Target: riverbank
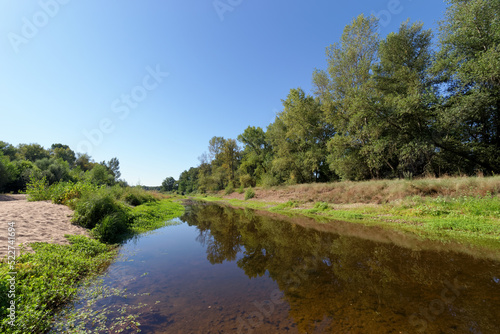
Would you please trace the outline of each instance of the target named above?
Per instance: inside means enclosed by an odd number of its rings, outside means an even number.
[[[252,189],[255,197],[245,200],[245,190],[226,194],[222,192],[208,196],[202,195],[194,196],[195,199],[225,203],[231,206],[264,210],[289,215],[303,215],[314,218],[323,223],[333,224],[338,220],[373,226],[377,226],[410,234],[423,239],[445,242],[451,241],[475,247],[483,247],[496,251],[500,251],[500,177],[465,177],[461,178],[451,178],[411,180],[381,180],[361,182],[341,182],[325,184],[313,184]]]
[[[7,255],[9,247],[16,248],[16,256],[2,258],[0,265],[0,332],[5,333],[42,333],[54,326],[54,314],[75,297],[78,289],[92,278],[103,272],[116,257],[118,244],[108,243],[91,238],[97,230],[92,231],[72,224],[73,211],[65,205],[54,204],[49,201],[41,201],[27,202],[25,195],[1,195],[0,210],[4,234],[2,249],[2,254]],[[165,226],[168,221],[183,214],[184,210],[182,204],[163,197],[155,201],[149,201],[140,205],[127,207],[128,217],[128,236],[134,235]],[[118,328],[131,324],[131,320],[119,320],[111,325]],[[58,321],[66,324],[72,318],[63,318]],[[19,244],[26,246],[25,250],[19,254]],[[109,231],[115,231],[111,225]]]

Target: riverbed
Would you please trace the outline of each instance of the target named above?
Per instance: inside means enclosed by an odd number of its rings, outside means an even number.
[[[162,228],[129,241],[119,251],[125,255],[110,266],[104,278],[104,285],[127,290],[128,298],[108,298],[98,303],[99,307],[127,305],[136,315],[143,333],[423,333],[497,333],[500,326],[500,261],[490,254],[465,252],[458,245],[421,242],[371,227],[340,222],[318,223],[308,218],[292,218],[212,204],[190,203],[176,225]]]

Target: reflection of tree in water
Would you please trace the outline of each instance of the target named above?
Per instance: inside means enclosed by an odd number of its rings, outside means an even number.
[[[464,255],[426,251],[415,251],[395,246],[316,230],[264,216],[258,216],[251,210],[235,210],[214,205],[192,206],[184,218],[190,225],[196,225],[200,232],[198,241],[207,247],[207,258],[212,264],[235,260],[238,253],[244,248],[242,256],[237,263],[250,278],[268,274],[277,283],[290,307],[290,315],[297,324],[300,331],[306,333],[313,332],[315,327],[320,326],[322,331],[339,332],[387,332],[388,328],[397,328],[397,332],[403,331],[414,332],[422,326],[409,320],[412,314],[421,312],[446,289],[446,282],[453,282],[456,277],[462,285],[468,284],[467,290],[461,290],[460,295],[439,314],[417,318],[425,320],[428,332],[452,329],[456,332],[468,332],[473,323],[481,324],[483,333],[488,333],[488,325],[497,328],[500,324],[494,312],[500,307],[499,295],[490,293],[499,289],[492,279],[493,273],[487,270],[499,265],[471,259]],[[484,307],[484,300],[488,298],[496,307]]]

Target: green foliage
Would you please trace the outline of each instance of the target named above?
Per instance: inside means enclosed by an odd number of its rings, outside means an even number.
[[[161,188],[162,191],[166,192],[170,192],[175,190],[176,186],[176,180],[172,177],[167,177],[167,178],[163,180]]]
[[[287,98],[283,102],[284,110],[277,115],[274,123],[269,126],[267,134],[273,149],[272,174],[282,182],[291,183],[301,183],[314,182],[320,180],[327,181],[330,175],[325,159],[326,155],[326,144],[329,138],[334,134],[334,130],[326,121],[325,115],[321,108],[320,103],[311,96],[307,96],[302,89],[292,89]]]
[[[6,187],[13,179],[13,173],[12,166],[10,162],[8,157],[4,156],[2,152],[0,150],[0,192],[3,192]]]
[[[255,192],[252,188],[248,188],[245,192],[245,200],[251,199],[255,197]]]
[[[229,195],[233,193],[235,190],[234,191],[234,186],[233,182],[228,182],[230,183],[226,186],[225,191],[225,195]]]
[[[324,202],[316,202],[314,206],[314,209],[316,209],[320,211],[323,211],[329,209],[329,207],[328,203]]]
[[[83,277],[101,272],[110,262],[114,256],[109,247],[95,240],[82,236],[67,236],[71,245],[61,245],[42,243],[31,243],[34,253],[25,253],[16,259],[16,319],[14,328],[8,324],[6,300],[2,300],[2,306],[0,310],[0,332],[5,333],[43,333],[50,329],[54,312],[60,306],[74,298],[77,288]],[[7,263],[3,262],[0,265],[0,282],[6,282],[6,276],[9,271]],[[0,292],[2,296],[7,295],[6,286],[2,283]]]
[[[127,208],[122,204],[121,204],[106,191],[98,191],[98,192],[86,194],[76,203],[74,216],[71,220],[76,224],[86,228],[92,229],[102,221],[106,216],[114,214],[128,222]]]
[[[155,202],[157,199],[148,192],[144,191],[139,187],[129,187],[123,188],[119,187],[122,193],[116,198],[122,199],[126,203],[133,206],[137,206],[146,203],[151,202]],[[116,189],[116,185],[114,188]]]
[[[51,200],[51,193],[47,191],[48,187],[48,183],[45,178],[39,179],[31,175],[27,188],[26,192],[28,201],[34,201]]]
[[[67,162],[70,166],[73,166],[76,160],[76,156],[74,151],[71,150],[68,145],[58,144],[53,144],[51,147],[50,151],[51,155],[52,156],[57,159],[62,159],[62,160]]]
[[[89,171],[85,172],[85,174],[84,179],[89,182],[98,185],[113,185],[115,181],[115,178],[113,174],[109,171],[107,167],[101,164],[97,164]]]
[[[24,160],[28,160],[32,162],[37,162],[35,161],[39,160],[51,157],[50,156],[50,152],[42,147],[41,145],[37,144],[20,144],[17,149],[17,154],[16,154],[18,158]]]
[[[448,0],[449,5],[444,19],[440,25],[440,48],[433,66],[433,71],[445,92],[437,110],[433,136],[435,143],[441,150],[451,153],[455,161],[464,160],[468,162],[468,174],[477,168],[489,173],[500,173],[500,62],[500,19],[500,1],[496,0]]]
[[[124,236],[130,233],[129,230],[129,226],[127,223],[128,219],[125,214],[121,213],[112,213],[114,214],[109,214],[100,220],[92,230],[92,234],[95,238],[104,243],[117,243],[123,240]]]

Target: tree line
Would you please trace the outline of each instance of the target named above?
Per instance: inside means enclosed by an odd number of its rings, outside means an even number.
[[[115,158],[97,163],[87,154],[75,153],[69,146],[58,143],[52,145],[48,150],[38,144],[21,144],[14,146],[4,141],[0,141],[0,193],[5,192],[16,192],[26,190],[27,184],[32,181],[45,180],[46,184],[50,185],[60,182],[73,182],[84,181],[99,185],[109,185],[120,184],[125,186],[126,182],[120,179],[121,174],[119,170],[119,160]]]
[[[433,44],[433,32],[424,28],[422,23],[403,22],[398,30],[381,39],[378,33],[378,21],[375,17],[357,16],[345,27],[340,40],[326,49],[327,68],[314,71],[312,76],[313,90],[309,95],[300,88],[291,89],[274,121],[266,129],[250,126],[234,140],[216,136],[209,141],[208,152],[201,155],[199,165],[183,172],[177,181],[171,177],[164,180],[162,188],[167,191],[176,190],[183,193],[213,191],[234,187],[263,186],[343,180],[363,180],[375,178],[408,178],[424,175],[473,175],[479,173],[490,175],[500,173],[500,0],[449,0],[445,16],[439,24],[438,41]]]

